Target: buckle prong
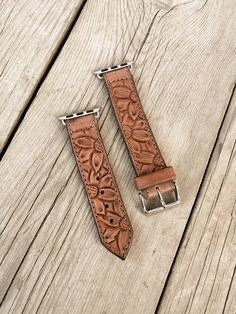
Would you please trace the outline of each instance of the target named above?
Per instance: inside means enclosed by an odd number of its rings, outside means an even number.
[[[156,187],[156,190],[158,194],[162,207],[165,209],[167,205],[164,200],[159,187]]]
[[[139,196],[141,200],[143,206],[143,210],[145,214],[150,214],[159,212],[176,205],[180,203],[180,199],[179,190],[177,185],[175,181],[173,181],[174,187],[175,201],[168,203],[165,201],[163,197],[159,187],[156,187],[156,189],[161,206],[151,209],[148,210],[146,206],[146,200],[143,193],[141,192],[140,191]]]

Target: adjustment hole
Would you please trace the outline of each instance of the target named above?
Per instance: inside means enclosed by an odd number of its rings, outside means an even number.
[[[109,204],[105,204],[105,207],[108,208],[109,206]]]
[[[112,222],[114,221],[111,217],[110,222],[110,223],[114,223]]]
[[[101,194],[104,194],[104,191],[102,189]]]
[[[98,175],[96,178],[97,182],[100,178]]]

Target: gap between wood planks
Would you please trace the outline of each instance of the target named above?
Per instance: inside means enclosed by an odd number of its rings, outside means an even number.
[[[87,1],[88,0],[84,0],[78,11],[75,15],[76,16],[72,19],[71,23],[65,33],[64,37],[59,42],[58,46],[55,50],[55,51],[47,65],[44,72],[43,72],[41,77],[40,77],[38,82],[35,86],[33,90],[32,94],[28,101],[17,122],[15,126],[11,132],[1,152],[0,153],[0,163],[15,135],[19,127],[31,105],[38,92],[56,60],[58,57],[62,49],[70,35],[72,30],[74,27]]]
[[[200,184],[195,200],[193,204],[192,209],[187,222],[181,239],[172,263],[167,277],[162,291],[159,299],[157,305],[155,313],[157,314],[158,312],[159,307],[162,301],[162,298],[166,290],[172,271],[173,268],[177,258],[179,250],[181,247],[184,241],[187,229],[188,229],[191,222],[191,219],[200,195],[207,173],[213,155],[220,135],[223,126],[228,112],[230,107],[232,103],[232,99],[236,91],[236,85],[234,85],[232,89],[231,95],[230,95],[227,107],[224,114],[223,118],[216,137],[215,142],[208,160],[207,165]]]

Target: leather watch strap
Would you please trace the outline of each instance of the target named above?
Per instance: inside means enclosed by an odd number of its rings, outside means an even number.
[[[176,204],[179,200],[179,195],[175,181],[176,177],[173,167],[167,167],[156,141],[142,106],[130,69],[130,63],[124,63],[124,64],[112,67],[96,72],[99,78],[104,78],[107,86],[114,111],[128,149],[137,175],[135,182],[136,188],[141,192],[142,201],[157,198],[159,199],[161,206],[155,209],[162,209],[168,206],[167,202],[163,200],[163,195],[173,194],[175,199],[171,204]],[[149,212],[144,205],[145,213]]]
[[[59,118],[66,124],[69,134],[73,150],[86,190],[92,209],[94,217],[100,237],[101,241],[106,248],[120,258],[125,259],[129,250],[131,244],[133,231],[115,179],[105,150],[99,130],[96,116],[98,109],[88,111]]]

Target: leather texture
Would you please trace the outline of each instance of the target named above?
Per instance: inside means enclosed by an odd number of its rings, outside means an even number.
[[[134,167],[139,178],[151,173],[158,172],[167,167],[156,142],[145,114],[142,107],[135,85],[132,75],[128,67],[102,74],[107,85],[114,111],[130,154]],[[162,193],[171,192],[174,190],[174,185],[172,181],[169,181],[168,173],[166,172],[167,177],[163,181],[158,183],[153,180],[154,175],[149,177],[149,183],[146,182],[145,188],[143,192],[146,198],[150,199],[151,198],[157,197],[156,187],[158,186]]]
[[[67,126],[76,160],[83,180],[92,209],[94,217],[100,237],[101,241],[106,248],[120,258],[125,259],[131,245],[133,232],[132,227],[125,208],[112,171],[100,134],[96,118],[93,114],[65,121]]]
[[[174,171],[173,167],[167,167],[160,170],[141,176],[135,178],[135,185],[138,190],[141,191],[149,187],[150,187],[150,181],[151,183],[151,184],[157,186],[160,184],[162,184],[171,181],[176,180],[176,175]]]

